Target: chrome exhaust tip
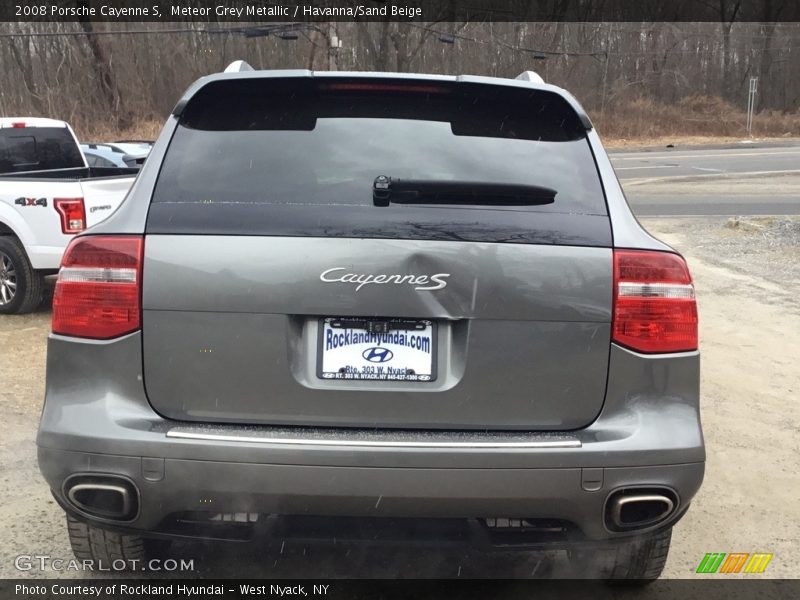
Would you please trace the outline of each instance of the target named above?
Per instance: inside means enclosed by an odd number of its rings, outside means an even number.
[[[672,515],[677,505],[677,498],[664,490],[626,490],[613,494],[608,501],[607,517],[611,530],[621,531],[644,528],[655,525]]]
[[[81,512],[91,516],[106,519],[124,521],[132,520],[138,511],[138,490],[130,480],[119,476],[109,475],[73,475],[64,482],[64,495],[71,505]]]

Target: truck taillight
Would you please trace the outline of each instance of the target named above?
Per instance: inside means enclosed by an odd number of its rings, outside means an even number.
[[[698,321],[694,287],[685,261],[681,256],[667,252],[628,250],[614,250],[614,309],[612,331],[612,341],[642,353],[664,353],[696,350],[698,346]]]
[[[52,330],[55,334],[97,339],[108,339],[124,335],[140,328],[141,320],[141,270],[144,242],[142,236],[83,236],[74,238],[67,248],[63,257],[53,297]]]
[[[56,210],[60,214],[62,234],[74,234],[83,231],[86,227],[85,207],[83,198],[54,198],[53,203]]]

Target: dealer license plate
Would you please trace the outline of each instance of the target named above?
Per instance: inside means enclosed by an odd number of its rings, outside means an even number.
[[[430,382],[436,379],[436,323],[427,320],[356,318],[321,318],[317,371],[319,377],[325,379],[350,380],[412,381]]]

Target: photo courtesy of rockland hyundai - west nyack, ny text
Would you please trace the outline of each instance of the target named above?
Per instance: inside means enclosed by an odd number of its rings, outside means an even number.
[[[0,5],[0,599],[313,597],[325,598],[794,598],[800,596],[800,70],[800,4],[795,0],[629,1],[347,0],[58,0]]]

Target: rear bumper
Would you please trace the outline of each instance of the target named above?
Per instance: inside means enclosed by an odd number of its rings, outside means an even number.
[[[137,484],[141,497],[141,508],[136,520],[124,526],[143,531],[166,532],[172,523],[166,517],[189,511],[243,513],[377,517],[460,518],[528,518],[561,520],[574,524],[588,540],[614,537],[603,525],[603,512],[606,498],[612,489],[647,484],[664,485],[680,492],[680,496],[688,501],[698,488],[703,476],[703,463],[649,467],[602,469],[603,488],[594,492],[583,488],[584,470],[577,468],[543,469],[504,469],[422,468],[297,465],[168,459],[157,463],[164,468],[161,481],[147,481],[154,476],[154,462],[139,457],[87,454],[39,448],[39,462],[47,480],[56,484],[74,473],[98,472],[125,475]],[[56,487],[55,492],[62,504],[66,504],[62,491]]]
[[[554,519],[571,522],[587,540],[603,540],[626,535],[609,531],[603,522],[608,495],[621,487],[658,486],[672,489],[679,501],[673,517],[657,526],[671,525],[684,511],[702,482],[705,457],[697,404],[698,358],[696,352],[660,360],[613,347],[606,403],[596,421],[585,429],[557,434],[527,433],[470,435],[446,432],[415,434],[260,428],[232,426],[198,427],[161,418],[147,403],[136,361],[141,347],[138,333],[113,342],[79,342],[85,346],[75,353],[75,341],[51,337],[47,395],[38,437],[40,470],[62,505],[68,505],[62,487],[66,478],[76,473],[101,473],[126,476],[136,485],[141,500],[137,516],[120,527],[159,533],[170,515],[187,511],[308,515]]]

